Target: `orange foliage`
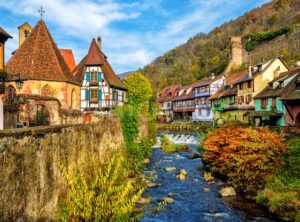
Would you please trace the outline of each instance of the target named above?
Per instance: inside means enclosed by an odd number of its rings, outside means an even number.
[[[282,163],[279,156],[287,149],[282,142],[282,138],[280,134],[271,131],[267,128],[261,128],[243,127],[236,125],[228,125],[228,126],[221,128],[209,133],[203,142],[203,146],[205,150],[204,157],[203,156],[204,161],[210,165],[212,171],[227,177],[230,184],[241,191],[254,192],[263,186],[267,176],[273,173]]]

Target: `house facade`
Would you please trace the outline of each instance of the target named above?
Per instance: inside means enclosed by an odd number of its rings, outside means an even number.
[[[127,90],[110,65],[107,60],[107,58],[101,50],[101,39],[98,37],[97,44],[95,39],[92,40],[88,53],[82,60],[75,69],[73,73],[77,78],[81,85],[80,94],[80,103],[81,111],[90,112],[88,111],[104,113],[102,112],[108,112],[118,106],[124,105],[126,98],[126,92]]]
[[[210,95],[211,96],[215,93],[220,89],[224,82],[225,78],[224,76],[216,77],[213,74],[210,79],[204,80],[199,82],[194,85],[193,91],[195,99],[195,112],[193,112],[192,117],[193,121],[207,121],[211,122],[213,119],[213,114],[211,108],[211,103],[209,99]]]
[[[214,94],[210,97],[213,115],[213,120],[218,124],[222,124],[228,121],[238,121],[243,116],[241,111],[239,109],[238,111],[237,96],[237,87],[236,82],[237,82],[243,79],[247,74],[246,70],[241,72],[235,73],[233,73],[228,75],[225,79],[223,86]]]
[[[252,121],[253,119],[251,113],[255,110],[255,106],[253,98],[265,88],[274,78],[278,77],[280,73],[289,71],[288,70],[287,66],[283,63],[281,59],[278,58],[265,62],[249,68],[248,73],[244,78],[236,83],[237,91],[237,107],[240,112],[243,116],[239,116],[238,120],[244,122]]]
[[[181,87],[181,89],[176,92],[176,94],[173,99],[173,106],[174,120],[178,120],[191,121],[192,119],[192,115],[195,111],[195,102],[194,95],[193,91],[194,85],[189,85]]]
[[[165,88],[160,92],[158,96],[159,108],[159,115],[163,120],[167,122],[171,122],[174,118],[173,107],[173,99],[182,86],[180,85],[172,85]]]

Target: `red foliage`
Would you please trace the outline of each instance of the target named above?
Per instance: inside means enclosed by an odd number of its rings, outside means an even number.
[[[261,128],[243,127],[235,125],[228,125],[228,126],[218,129],[208,134],[203,142],[203,146],[205,150],[204,157],[204,161],[210,165],[212,171],[225,176],[228,177],[228,182],[234,187],[247,192],[255,192],[257,189],[262,187],[268,175],[272,174],[281,164],[280,156],[286,149],[285,145],[282,142],[282,138],[280,134],[271,131],[267,128]]]

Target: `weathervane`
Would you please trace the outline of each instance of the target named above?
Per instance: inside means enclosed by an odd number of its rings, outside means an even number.
[[[43,15],[45,12],[44,8],[41,6],[41,7],[38,11],[40,14],[42,20]]]

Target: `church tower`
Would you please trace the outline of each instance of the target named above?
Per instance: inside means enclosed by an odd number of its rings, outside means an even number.
[[[29,34],[32,30],[32,28],[28,22],[25,22],[25,23],[18,27],[19,31],[19,47],[20,47],[22,43],[26,40],[29,35]]]

